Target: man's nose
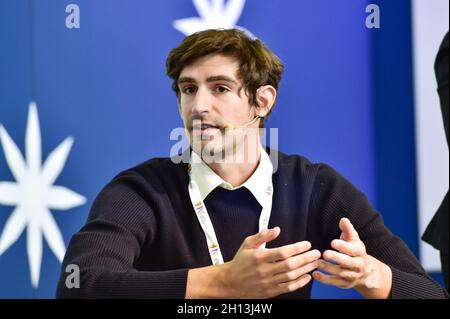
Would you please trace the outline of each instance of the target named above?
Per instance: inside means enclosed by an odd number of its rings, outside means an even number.
[[[204,113],[209,111],[211,107],[211,97],[209,93],[206,89],[200,88],[198,88],[198,89],[195,96],[192,107],[192,113],[197,114],[199,114]]]

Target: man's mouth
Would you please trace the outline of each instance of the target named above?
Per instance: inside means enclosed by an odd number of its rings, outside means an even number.
[[[220,127],[211,124],[207,124],[203,123],[202,124],[198,124],[193,126],[193,130],[199,130],[204,131],[208,130],[217,129]]]
[[[193,134],[197,136],[201,136],[202,140],[206,138],[208,140],[212,137],[218,133],[216,132],[220,129],[219,127],[212,124],[202,123],[200,124],[194,124],[193,129]]]
[[[219,127],[207,124],[202,124],[201,126],[201,130],[204,131],[205,131],[213,129],[217,129]]]

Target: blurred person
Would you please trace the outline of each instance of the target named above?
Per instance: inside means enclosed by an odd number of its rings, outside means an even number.
[[[440,251],[442,271],[447,291],[449,290],[449,196],[448,190],[440,206],[423,234],[422,239]],[[439,96],[447,143],[448,145],[449,135],[449,33],[447,32],[440,46],[435,62],[434,68],[437,81],[437,89]]]

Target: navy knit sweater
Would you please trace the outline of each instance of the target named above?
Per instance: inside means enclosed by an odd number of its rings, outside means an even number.
[[[185,298],[188,269],[211,265],[205,237],[191,204],[187,188],[189,180],[186,163],[174,164],[170,158],[156,158],[143,163],[118,175],[103,189],[94,202],[86,224],[71,240],[63,262],[57,297],[68,298]],[[393,275],[392,298],[447,298],[445,290],[428,277],[419,263],[403,242],[385,227],[381,217],[369,203],[366,197],[348,181],[327,165],[311,163],[302,156],[289,156],[278,152],[278,169],[273,176],[274,195],[269,228],[279,226],[282,232],[277,239],[267,244],[267,248],[277,247],[308,239],[313,247],[323,251],[330,248],[330,242],[340,236],[338,225],[340,218],[348,217],[354,225],[366,247],[368,253],[391,267]],[[225,261],[231,260],[245,237],[258,232],[258,221],[261,208],[250,192],[243,187],[233,191],[217,188],[205,200]],[[67,289],[65,268],[67,264],[77,264],[80,268],[81,279],[80,288]],[[292,293],[278,296],[282,298],[310,298],[312,283]]]

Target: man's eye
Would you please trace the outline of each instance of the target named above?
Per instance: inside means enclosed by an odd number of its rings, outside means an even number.
[[[189,86],[190,87],[186,87],[182,89],[182,91],[184,94],[188,94],[189,95],[195,93],[195,87]]]
[[[227,87],[223,86],[219,86],[215,88],[215,91],[218,93],[224,93],[230,91]]]

